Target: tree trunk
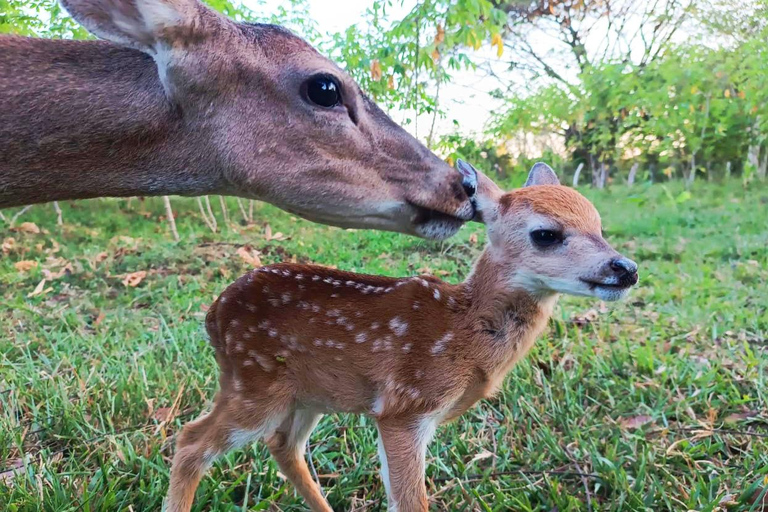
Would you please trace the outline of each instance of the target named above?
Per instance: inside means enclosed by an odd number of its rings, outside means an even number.
[[[766,178],[766,174],[768,170],[768,147],[766,147],[763,156],[757,169],[757,174],[760,179],[763,180]]]
[[[579,187],[578,186],[580,174],[584,166],[584,165],[583,161],[577,166],[573,179],[573,188]]]
[[[608,176],[609,172],[609,166],[605,163],[601,161],[600,168],[598,187],[600,189],[604,189],[607,183]]]
[[[686,188],[690,188],[693,184],[695,179],[696,173],[696,153],[694,153],[691,158],[690,168],[687,176],[685,181],[686,183]]]
[[[627,182],[628,186],[633,186],[638,168],[639,168],[639,163],[635,162],[632,166],[630,170]]]
[[[731,161],[728,161],[726,164],[726,168],[725,177],[726,179],[730,179],[731,175]]]

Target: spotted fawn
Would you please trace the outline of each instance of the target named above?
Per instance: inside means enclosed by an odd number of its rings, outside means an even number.
[[[600,216],[591,203],[575,190],[559,185],[555,173],[545,164],[535,164],[524,187],[505,193],[486,179],[473,196],[478,216],[487,226],[488,244],[465,282],[453,285],[429,276],[397,278],[357,274],[313,265],[277,264],[253,270],[228,287],[210,308],[205,321],[220,369],[220,390],[211,413],[186,425],[178,438],[166,508],[172,512],[189,511],[200,479],[215,457],[263,437],[281,470],[315,512],[333,512],[310,474],[304,455],[305,442],[323,414],[338,412],[367,414],[376,421],[382,472],[390,512],[427,511],[428,503],[424,477],[426,448],[438,425],[455,419],[480,400],[493,395],[514,363],[524,356],[544,329],[561,292],[613,301],[624,297],[638,279],[636,263],[619,255],[602,237]],[[476,170],[462,161],[457,169],[477,184]]]

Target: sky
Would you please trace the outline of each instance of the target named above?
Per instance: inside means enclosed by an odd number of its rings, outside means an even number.
[[[446,117],[436,121],[436,134],[444,134],[457,131],[453,119],[459,122],[459,129],[463,134],[481,133],[485,124],[494,108],[498,107],[499,101],[490,98],[487,93],[499,87],[499,82],[485,78],[480,72],[465,71],[454,74],[452,82],[441,85],[441,104]],[[340,32],[362,20],[364,12],[373,4],[373,0],[308,0],[311,17],[316,21],[318,29],[322,34]],[[389,11],[390,19],[402,18],[415,4],[416,0],[404,0],[401,5],[398,1]],[[417,121],[418,131],[417,136],[423,140],[427,135],[433,116],[421,116]],[[270,12],[270,9],[285,4],[285,0],[264,0],[256,10],[262,12]],[[393,112],[392,116],[395,121],[402,124],[407,113]],[[404,127],[413,134],[416,126],[412,123]],[[488,47],[487,52],[492,57],[495,51]],[[245,5],[252,5],[250,0],[244,0]]]

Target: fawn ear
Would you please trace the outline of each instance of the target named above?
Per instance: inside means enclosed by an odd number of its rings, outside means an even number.
[[[59,0],[72,17],[97,37],[140,50],[153,55],[157,54],[162,43],[169,45],[183,34],[188,34],[199,22],[200,14],[204,8],[197,0]]]
[[[524,185],[524,187],[543,185],[559,185],[560,183],[556,174],[547,164],[538,161],[532,168]]]
[[[469,196],[475,211],[475,215],[474,220],[486,224],[496,218],[498,209],[498,203],[504,192],[488,177],[460,158],[457,162],[457,168],[464,178],[463,185]],[[474,188],[474,193],[469,192]]]

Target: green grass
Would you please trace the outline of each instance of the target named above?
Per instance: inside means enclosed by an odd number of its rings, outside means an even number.
[[[697,184],[688,200],[675,185],[588,192],[602,213],[609,241],[641,265],[641,285],[628,301],[610,306],[588,299],[562,298],[546,335],[510,375],[498,397],[482,402],[456,422],[440,429],[428,452],[427,483],[434,510],[574,511],[591,509],[609,511],[762,510],[756,499],[768,481],[768,309],[768,189],[757,184],[747,191],[736,181],[727,185]],[[182,424],[206,409],[216,390],[216,364],[202,327],[205,307],[248,266],[237,253],[240,243],[260,251],[264,264],[296,258],[349,270],[398,275],[432,272],[454,283],[466,275],[484,240],[481,225],[467,226],[452,240],[437,244],[395,234],[344,230],[313,225],[263,204],[256,207],[256,223],[245,225],[234,200],[228,201],[233,223],[215,235],[204,226],[194,199],[173,199],[182,242],[176,245],[170,237],[160,198],[143,201],[102,200],[63,205],[64,226],[57,226],[52,206],[35,206],[16,222],[34,222],[42,233],[0,229],[5,248],[0,255],[0,511],[159,510],[166,488],[174,435]],[[332,505],[338,510],[383,510],[384,491],[377,475],[375,431],[369,418],[336,415],[326,417],[311,437],[313,459]],[[262,444],[220,458],[200,485],[195,510],[306,510],[279,472]],[[148,271],[138,287],[124,286],[125,274]],[[266,223],[289,239],[266,240]],[[38,262],[38,267],[22,272],[14,264],[25,259]],[[32,293],[46,276],[40,294]]]

